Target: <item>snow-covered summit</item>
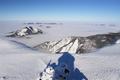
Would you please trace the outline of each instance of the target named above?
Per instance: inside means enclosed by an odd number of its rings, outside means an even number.
[[[41,29],[30,26],[29,27],[25,27],[19,30],[14,31],[9,33],[7,36],[8,37],[22,37],[28,35],[36,34],[41,33],[42,35],[43,31]]]

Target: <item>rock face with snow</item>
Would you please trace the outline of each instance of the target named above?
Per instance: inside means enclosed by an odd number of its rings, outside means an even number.
[[[69,80],[67,79],[70,72],[69,69],[68,69],[66,64],[61,64],[63,65],[60,65],[56,67],[53,68],[52,66],[48,66],[47,69],[46,67],[44,71],[40,73],[40,76],[39,80]]]
[[[7,35],[7,37],[22,37],[28,35],[36,34],[41,33],[42,35],[43,31],[37,28],[31,27],[33,26],[28,26],[30,27],[25,27],[19,30],[15,31],[12,32]]]
[[[73,53],[78,53],[76,54],[83,53],[87,53],[95,51],[100,48],[104,47],[105,46],[111,45],[116,43],[116,41],[120,39],[120,33],[110,33],[108,34],[102,34],[94,35],[86,37],[78,37],[72,36],[74,37],[69,37],[56,41],[48,41],[39,45],[38,45],[33,48],[40,49],[38,48],[46,49],[51,52],[54,53],[66,52]]]
[[[42,72],[40,76],[40,79],[38,80],[53,80],[54,75],[55,71],[52,67],[49,66],[49,67],[45,69],[46,70]]]

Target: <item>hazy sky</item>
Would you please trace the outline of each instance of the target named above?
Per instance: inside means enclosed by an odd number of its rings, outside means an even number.
[[[57,20],[74,21],[107,21],[119,22],[120,20],[120,0],[0,0],[0,20]]]

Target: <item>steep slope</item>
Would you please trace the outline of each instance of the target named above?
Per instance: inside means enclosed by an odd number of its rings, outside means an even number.
[[[119,32],[117,33],[102,34],[98,35],[100,34],[96,35],[94,35],[86,37],[74,37],[76,36],[66,38],[56,41],[49,41],[36,46],[33,48],[40,49],[38,48],[46,49],[51,52],[54,53],[67,52],[80,54],[78,53],[87,53],[95,51],[100,48],[103,48],[105,46],[112,45],[116,43],[118,43],[118,42],[120,38],[120,34]]]

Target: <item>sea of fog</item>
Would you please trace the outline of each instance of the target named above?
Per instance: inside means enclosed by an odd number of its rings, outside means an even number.
[[[37,24],[28,25],[24,24],[26,22],[22,21],[1,21],[0,24],[0,71],[0,80],[37,80],[38,77],[39,79],[39,73],[43,71],[46,67],[47,64],[51,61],[54,63],[58,63],[59,59],[62,55],[63,54],[46,54],[41,52],[35,51],[26,46],[27,45],[31,47],[39,44],[46,41],[49,41],[57,39],[62,38],[69,36],[87,36],[91,35],[107,33],[112,32],[119,32],[120,30],[120,24],[106,23],[90,23],[70,22],[63,22],[59,24],[52,25],[48,24],[37,25]],[[82,55],[74,54],[72,55],[75,59],[73,67],[78,68],[79,71],[83,74],[90,80],[119,80],[120,78],[120,53],[119,55],[120,44],[115,44],[117,45],[109,46],[108,46],[99,50],[96,52],[91,53],[87,54],[80,54]],[[9,32],[14,31],[26,26],[31,26],[40,27],[40,29],[44,31],[44,34],[33,35],[29,36],[29,38],[9,38],[10,40],[6,40],[7,38],[3,37]],[[12,41],[11,43],[11,39],[14,39],[14,41]],[[69,58],[66,59],[70,60]],[[49,28],[46,27],[49,26]]]
[[[91,21],[91,23],[85,22],[68,22],[62,21],[64,22],[60,21],[0,21],[0,36],[2,37],[7,36],[5,35],[12,31],[15,31],[27,26],[31,26],[40,28],[44,33],[43,34],[33,35],[28,36],[29,38],[30,39],[22,38],[13,38],[16,40],[23,43],[27,44],[28,46],[32,46],[32,47],[37,45],[38,43],[42,43],[46,41],[52,41],[64,38],[70,36],[86,36],[98,34],[101,34],[113,32],[119,32],[120,30],[120,24],[116,23],[105,23],[101,22],[101,23],[96,22],[92,23]],[[27,23],[35,23],[33,24],[25,24]],[[50,23],[57,23],[55,24],[48,24]],[[36,24],[36,23],[40,23],[41,24]]]

